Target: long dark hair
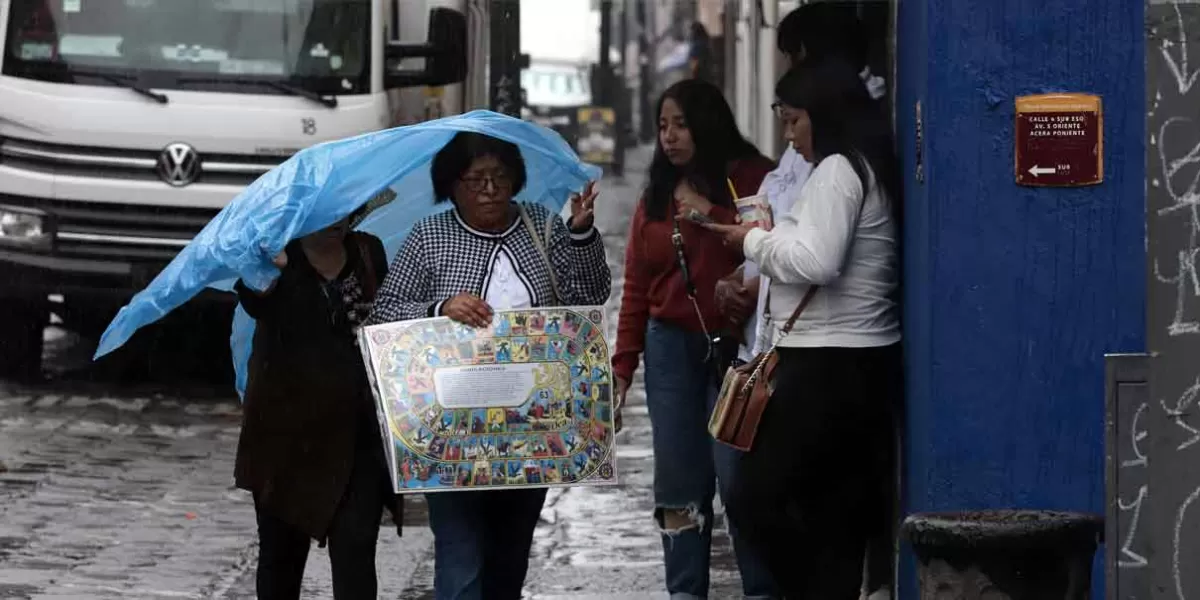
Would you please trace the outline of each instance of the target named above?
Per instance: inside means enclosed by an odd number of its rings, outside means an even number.
[[[777,30],[777,48],[786,55],[796,56],[802,53],[805,60],[822,60],[837,57],[847,60],[860,72],[868,65],[868,41],[865,29],[857,14],[858,3],[845,0],[828,0],[805,4],[788,14],[779,24]]]
[[[838,153],[849,160],[860,180],[865,194],[871,189],[871,173],[890,199],[894,215],[898,219],[902,216],[900,175],[890,127],[875,101],[870,96],[858,72],[847,62],[837,59],[806,61],[786,73],[776,86],[776,96],[783,105],[806,111],[811,122],[812,145],[816,162]]]
[[[670,98],[680,107],[695,147],[693,158],[688,165],[678,167],[672,164],[663,150],[660,137],[656,142],[656,148],[648,172],[649,185],[644,197],[646,216],[652,220],[666,219],[672,203],[675,187],[685,177],[698,191],[716,205],[731,207],[734,202],[725,183],[730,161],[762,156],[757,148],[741,135],[730,107],[719,88],[705,81],[692,79],[678,82],[667,89],[659,100],[655,115],[661,115],[664,102]]]

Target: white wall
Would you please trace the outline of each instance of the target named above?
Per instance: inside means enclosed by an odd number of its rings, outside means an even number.
[[[521,0],[520,12],[521,22],[521,42],[522,52],[529,54],[532,60],[540,59],[586,63],[597,62],[599,55],[599,10],[593,10],[591,0]]]
[[[734,71],[734,94],[730,100],[742,132],[765,154],[776,159],[783,149],[777,122],[769,107],[774,99],[774,85],[783,74],[783,64],[776,48],[777,33],[776,28],[780,20],[799,5],[795,0],[762,0],[761,6],[757,0],[736,0],[732,6],[737,12],[734,55],[726,60]]]

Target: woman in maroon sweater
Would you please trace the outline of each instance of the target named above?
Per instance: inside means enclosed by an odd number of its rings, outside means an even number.
[[[706,429],[717,391],[714,363],[718,349],[712,340],[724,331],[736,331],[729,323],[737,317],[720,313],[713,299],[716,283],[740,266],[741,255],[724,247],[716,236],[685,217],[699,213],[718,223],[733,224],[737,217],[730,187],[741,197],[755,194],[774,164],[739,134],[732,112],[718,88],[700,80],[685,80],[669,88],[659,102],[659,140],[649,172],[649,184],[633,216],[625,258],[625,279],[613,366],[622,405],[640,357],[644,355],[647,402],[652,423],[655,458],[655,517],[662,530],[667,586],[672,598],[707,598],[714,497],[717,484],[727,485],[737,458],[735,451],[714,443]],[[764,567],[748,551],[734,531],[733,537],[746,598],[771,598],[777,595]]]

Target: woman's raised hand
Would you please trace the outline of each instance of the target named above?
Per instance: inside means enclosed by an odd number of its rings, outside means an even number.
[[[578,233],[589,231],[594,225],[594,203],[598,195],[596,188],[596,181],[590,181],[584,189],[582,194],[572,194],[570,199],[571,207],[571,215],[568,224],[571,231]]]

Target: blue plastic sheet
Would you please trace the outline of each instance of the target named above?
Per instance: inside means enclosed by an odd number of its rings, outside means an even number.
[[[458,131],[482,133],[517,144],[527,165],[527,183],[517,199],[542,203],[556,213],[562,210],[570,195],[601,175],[601,169],[581,162],[571,147],[555,131],[490,111],[474,111],[470,113],[321,144],[301,151],[257,180],[231,201],[146,288],[121,309],[101,338],[95,358],[99,358],[124,345],[139,328],[155,322],[208,287],[229,291],[239,278],[253,289],[265,289],[280,273],[271,261],[289,242],[337,222],[389,187],[396,195],[394,200],[372,211],[357,228],[382,238],[390,260],[419,219],[451,207],[450,203],[435,204],[429,170],[434,156]],[[255,323],[239,306],[235,315],[231,342],[238,394],[243,394]]]

